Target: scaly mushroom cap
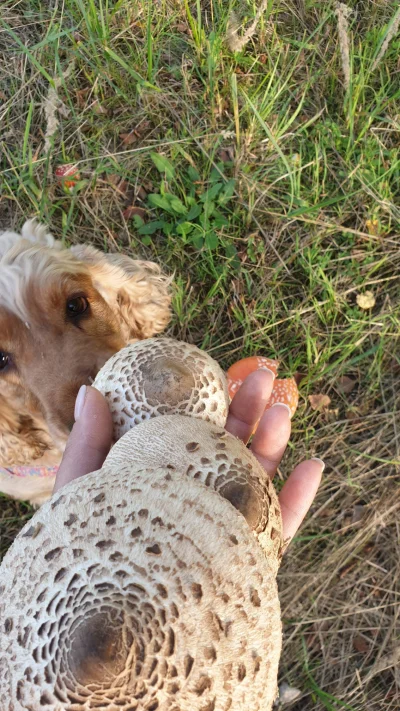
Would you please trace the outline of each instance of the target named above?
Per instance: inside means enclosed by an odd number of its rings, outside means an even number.
[[[195,346],[167,338],[155,338],[129,345],[114,355],[97,374],[94,385],[108,400],[113,418],[115,440],[119,438],[135,425],[159,415],[174,414],[188,415],[224,426],[228,414],[229,400],[225,375],[216,361]]]
[[[167,468],[139,471],[131,463],[122,468],[109,466],[69,485],[44,505],[24,528],[5,557],[0,572],[0,708],[6,711],[217,711],[270,711],[274,699],[281,642],[280,612],[275,579],[263,553],[242,516],[225,500],[196,480],[181,477]]]
[[[129,431],[115,444],[107,458],[104,466],[113,468],[122,466],[132,459],[137,467],[150,468],[161,466],[173,466],[180,474],[202,482],[228,500],[244,517],[257,538],[275,574],[280,562],[283,541],[281,515],[279,503],[273,484],[258,461],[242,442],[222,428],[207,422],[176,415],[151,420]]]

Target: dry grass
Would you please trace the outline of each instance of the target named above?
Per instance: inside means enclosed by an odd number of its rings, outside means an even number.
[[[26,215],[37,214],[65,240],[89,239],[106,249],[121,249],[159,260],[176,275],[174,335],[207,348],[225,367],[242,355],[260,353],[281,358],[282,374],[303,373],[300,404],[287,454],[281,468],[281,480],[297,460],[310,455],[322,456],[327,464],[323,483],[310,515],[285,558],[279,578],[285,635],[280,678],[301,689],[303,697],[291,707],[297,711],[348,710],[393,711],[400,707],[399,644],[400,479],[399,402],[400,167],[398,153],[400,102],[396,2],[347,2],[353,11],[348,31],[351,82],[344,87],[334,2],[273,2],[244,51],[232,55],[225,44],[230,5],[220,0],[205,2],[110,3],[101,16],[90,11],[91,4],[67,1],[50,13],[43,4],[6,1],[2,10],[0,134],[0,225],[20,225]],[[145,192],[160,192],[164,187],[149,152],[163,153],[175,170],[167,187],[185,203],[216,182],[235,179],[233,200],[219,208],[229,224],[216,226],[217,245],[198,247],[172,225],[172,232],[143,236],[124,210],[131,204],[147,209],[147,223],[167,217],[148,207]],[[27,506],[0,500],[1,554],[5,551],[29,513]],[[53,77],[58,81],[57,95],[67,110],[56,117],[59,122],[48,157],[44,149],[46,124],[43,108]],[[82,180],[74,194],[66,193],[52,179],[55,164],[78,161]],[[318,393],[330,396],[329,410],[313,412],[307,396]],[[258,5],[244,1],[240,6],[242,26],[250,25]],[[376,303],[371,311],[358,308],[356,296],[372,290]],[[344,375],[356,381],[352,393],[343,393],[340,382]],[[199,173],[195,188],[188,172],[189,165]]]

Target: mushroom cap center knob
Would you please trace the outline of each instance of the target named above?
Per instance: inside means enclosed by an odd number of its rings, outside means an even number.
[[[112,413],[114,425],[114,436],[116,440],[135,426],[149,419],[168,414],[180,414],[205,420],[221,426],[225,426],[229,405],[229,397],[226,377],[218,363],[207,354],[195,346],[168,338],[154,338],[128,345],[112,357],[97,374],[94,385],[107,399]]]

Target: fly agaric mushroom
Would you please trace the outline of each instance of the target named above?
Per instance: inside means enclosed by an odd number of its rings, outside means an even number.
[[[21,532],[3,560],[0,572],[0,708],[16,711],[224,711],[270,711],[276,695],[281,639],[280,611],[275,578],[281,546],[281,523],[278,501],[271,484],[243,443],[223,431],[227,410],[226,382],[215,363],[192,346],[159,338],[129,347],[103,369],[99,382],[111,404],[117,432],[131,428],[112,449],[102,469],[70,483],[41,508]]]
[[[227,371],[229,397],[232,399],[243,383],[246,377],[256,370],[268,368],[276,377],[279,364],[279,362],[262,356],[253,356],[236,361]],[[272,393],[265,409],[271,408],[273,404],[278,402],[288,405],[290,412],[292,418],[296,411],[299,397],[297,384],[293,377],[292,378],[278,379],[274,381]]]
[[[104,365],[95,378],[94,385],[108,400],[114,423],[114,435],[116,440],[136,425],[155,416],[170,414],[180,414],[203,419],[223,427],[227,417],[229,401],[226,379],[222,370],[216,361],[195,346],[168,338],[152,338],[129,345],[118,352]]]
[[[272,407],[276,403],[281,403],[286,404],[289,408],[291,418],[295,414],[298,405],[299,395],[297,384],[295,378],[287,378],[283,379],[275,379],[272,392],[266,407],[266,410]]]
[[[182,476],[196,479],[226,498],[244,517],[257,538],[275,572],[278,568],[283,544],[281,517],[278,499],[272,482],[249,449],[245,447],[241,441],[222,428],[201,420],[177,415],[169,415],[149,420],[138,427],[134,427],[117,442],[106,459],[104,466],[113,468],[133,459],[138,467],[151,468],[159,466],[172,467]]]
[[[72,189],[76,184],[76,182],[80,180],[80,175],[77,166],[73,164],[65,164],[57,167],[54,172],[56,177],[59,182],[61,182],[66,189]]]
[[[243,518],[229,502],[194,479],[184,478],[166,467],[139,471],[132,462],[123,466],[108,467],[72,482],[42,507],[21,532],[6,555],[1,568],[0,599],[0,709],[18,711],[182,711],[269,711],[274,700],[281,643],[281,625],[276,580],[267,560]]]
[[[232,399],[249,374],[257,370],[262,369],[268,369],[272,371],[276,377],[279,365],[278,361],[262,356],[252,356],[240,360],[231,365],[227,372],[229,394],[231,399]]]

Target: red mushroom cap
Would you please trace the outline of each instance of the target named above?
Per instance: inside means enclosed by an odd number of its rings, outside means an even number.
[[[290,417],[293,417],[297,408],[299,398],[299,394],[297,384],[294,378],[287,378],[285,379],[276,379],[274,383],[273,390],[269,401],[266,407],[266,410],[272,407],[276,403],[283,403],[289,406],[290,412]]]
[[[231,400],[249,374],[259,369],[266,368],[270,369],[274,374],[276,376],[279,364],[278,361],[262,356],[252,356],[240,360],[233,364],[227,371],[229,396],[230,394]]]
[[[74,164],[64,164],[57,167],[54,172],[55,176],[64,186],[68,188],[73,187],[80,178],[77,166]]]
[[[248,375],[259,369],[268,368],[276,375],[280,362],[269,358],[261,356],[254,356],[242,359],[233,364],[227,371],[229,397],[232,399]],[[284,379],[275,379],[270,399],[266,407],[266,410],[276,403],[283,403],[289,406],[290,412],[290,417],[292,417],[296,411],[298,403],[299,395],[297,384],[294,378],[288,378]]]

